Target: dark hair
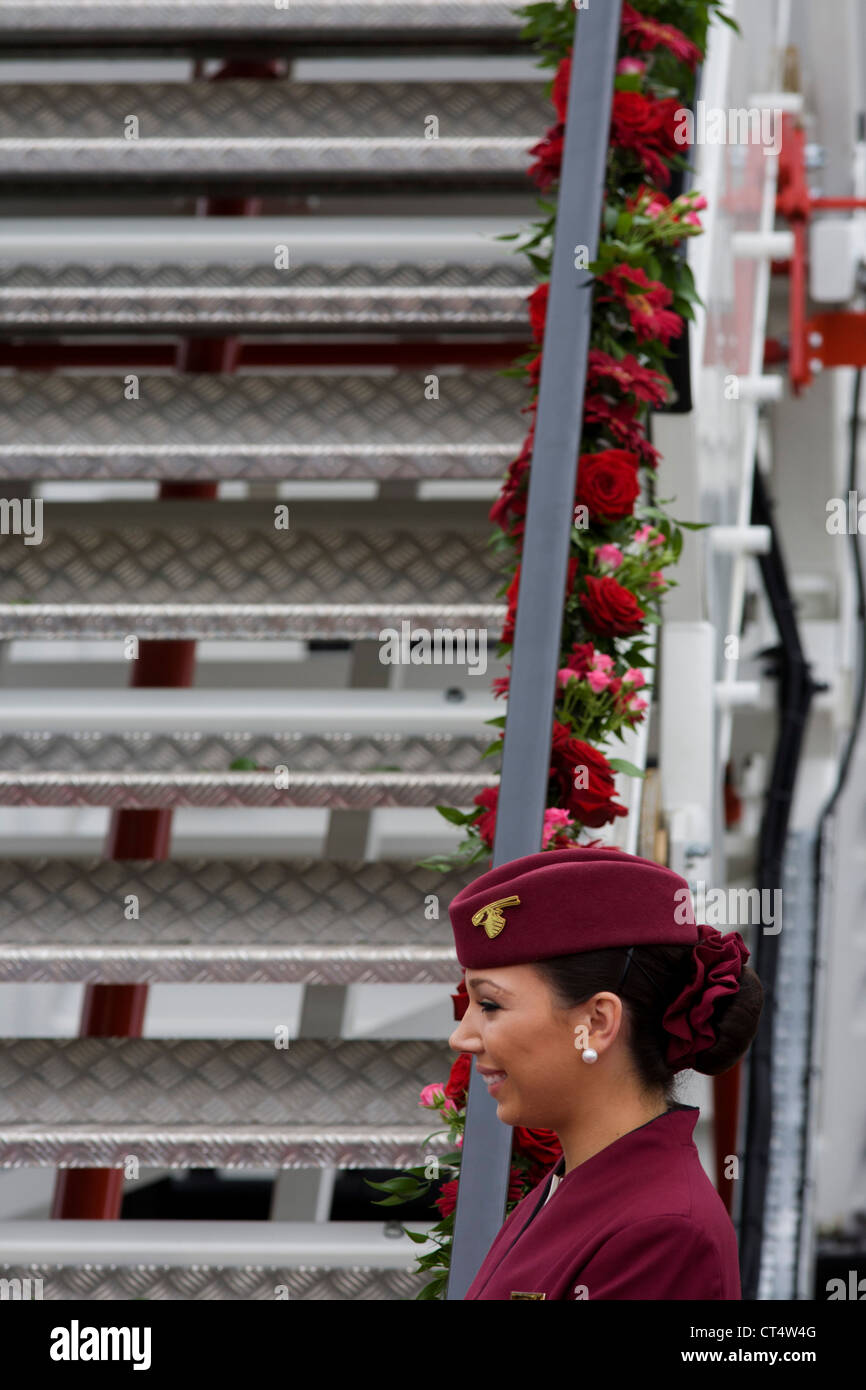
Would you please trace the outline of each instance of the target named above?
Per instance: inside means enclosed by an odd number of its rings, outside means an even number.
[[[662,1027],[661,1020],[669,1004],[680,994],[692,974],[692,946],[684,945],[667,946],[637,946],[632,949],[631,961],[621,989],[617,988],[626,964],[628,947],[615,947],[539,960],[532,963],[553,992],[562,1008],[571,1008],[585,1002],[598,992],[612,991],[621,997],[627,1022],[627,1039],[635,1070],[645,1091],[663,1090],[668,1105],[673,1101],[675,1073],[665,1059],[670,1036]],[[711,1076],[728,1070],[746,1052],[757,1031],[765,994],[759,977],[748,965],[743,966],[738,990],[717,999],[711,1021],[719,1037],[715,1045],[695,1055],[694,1070]]]

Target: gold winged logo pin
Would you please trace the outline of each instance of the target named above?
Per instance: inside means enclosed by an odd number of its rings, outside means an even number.
[[[497,937],[505,927],[506,923],[503,911],[504,908],[520,904],[519,896],[511,895],[486,905],[473,914],[471,920],[473,925],[482,926],[490,939]]]

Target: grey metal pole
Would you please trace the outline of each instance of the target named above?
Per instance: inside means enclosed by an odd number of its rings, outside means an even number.
[[[576,13],[568,105],[520,579],[493,859],[494,866],[539,850],[546,802],[556,677],[583,411],[584,389],[590,333],[593,276],[575,267],[577,247],[584,247],[591,262],[597,253],[622,0],[590,0],[589,7]],[[473,1066],[471,1073],[447,1298],[462,1301],[502,1223],[508,1186],[512,1132],[496,1118],[496,1105]]]

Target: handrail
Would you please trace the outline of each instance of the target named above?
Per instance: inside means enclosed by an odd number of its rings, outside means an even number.
[[[540,850],[553,726],[554,695],[577,473],[592,306],[592,274],[575,268],[575,248],[586,248],[590,263],[596,256],[599,234],[622,0],[609,0],[576,13],[564,146],[523,549],[493,859],[494,866]],[[447,1299],[462,1300],[505,1216],[512,1132],[497,1119],[495,1104],[474,1067],[471,1072]]]

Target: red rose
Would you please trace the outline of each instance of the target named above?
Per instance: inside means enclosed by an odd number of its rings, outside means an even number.
[[[590,745],[574,737],[570,727],[558,721],[554,721],[551,766],[556,802],[584,825],[597,828],[627,813],[627,809],[612,800],[616,793],[613,772],[604,756]],[[588,786],[575,788],[575,772],[578,767],[586,767]]]
[[[632,133],[648,134],[657,126],[658,118],[653,112],[653,100],[640,92],[628,91],[616,91],[614,95],[612,113],[612,119],[615,130],[619,131],[626,137]]]
[[[458,1183],[457,1178],[443,1184],[440,1190],[440,1196],[436,1199],[435,1204],[438,1208],[442,1219],[444,1219],[453,1213],[456,1207]]]
[[[483,842],[492,848],[494,838],[496,815],[496,809],[498,802],[498,787],[486,788],[474,798],[474,803],[487,809],[474,823]]]
[[[514,637],[518,595],[521,569],[522,565],[518,564],[507,591],[506,596],[508,607],[504,626],[500,641],[504,643],[513,643]],[[579,567],[579,559],[575,555],[568,560],[565,596],[570,596],[573,590]]]
[[[452,1100],[461,1109],[465,1107],[471,1071],[472,1054],[461,1052],[452,1065],[448,1080],[444,1087],[445,1096]]]
[[[597,453],[580,455],[577,483],[576,497],[577,503],[588,507],[591,519],[604,521],[617,520],[632,514],[635,501],[640,493],[637,454],[622,449],[608,449]]]
[[[506,592],[507,611],[502,633],[500,639],[501,643],[513,643],[514,638],[518,593],[521,567],[519,563]]]
[[[572,652],[566,664],[567,668],[575,671],[580,678],[584,677],[590,669],[594,654],[594,646],[592,642],[573,644]]]
[[[454,1017],[455,1021],[460,1021],[465,1013],[469,1003],[469,996],[464,975],[457,987],[456,992],[451,995]]]
[[[566,116],[571,67],[571,57],[572,49],[569,48],[568,53],[559,63],[552,87],[551,98],[556,109],[560,122],[565,122]]]
[[[662,160],[675,158],[681,151],[676,141],[676,112],[681,109],[681,103],[675,98],[655,100],[638,92],[618,91],[614,94],[611,116],[611,144],[632,152],[640,160],[649,176],[657,183],[667,185],[670,181],[670,170]]]
[[[509,525],[515,517],[521,519],[525,517],[527,501],[527,484],[534,442],[534,422],[530,428],[518,456],[511,462],[500,494],[490,509],[489,516],[490,521],[498,525],[507,533],[510,529]],[[519,529],[512,527],[512,535]]]
[[[536,287],[534,291],[529,295],[528,300],[529,315],[534,341],[540,344],[543,339],[549,292],[549,282],[544,282]]]
[[[458,1180],[454,1179],[444,1184],[440,1190],[440,1196],[436,1200],[436,1204],[443,1219],[452,1214],[456,1207],[457,1199]],[[525,1179],[518,1169],[511,1167],[506,1203],[519,1200],[524,1196]]]
[[[581,595],[580,602],[584,610],[588,624],[596,633],[613,636],[630,634],[640,630],[645,614],[638,604],[634,595],[610,576],[599,578],[586,576],[586,593]]]
[[[529,149],[529,154],[535,157],[527,172],[529,177],[536,185],[541,192],[545,192],[558,178],[561,172],[564,138],[564,127],[560,124],[550,128],[542,139]]]
[[[515,1126],[513,1137],[513,1148],[529,1159],[531,1164],[529,1179],[532,1185],[538,1182],[547,1170],[555,1164],[562,1155],[562,1150],[558,1137],[554,1131],[542,1129],[533,1129]]]

